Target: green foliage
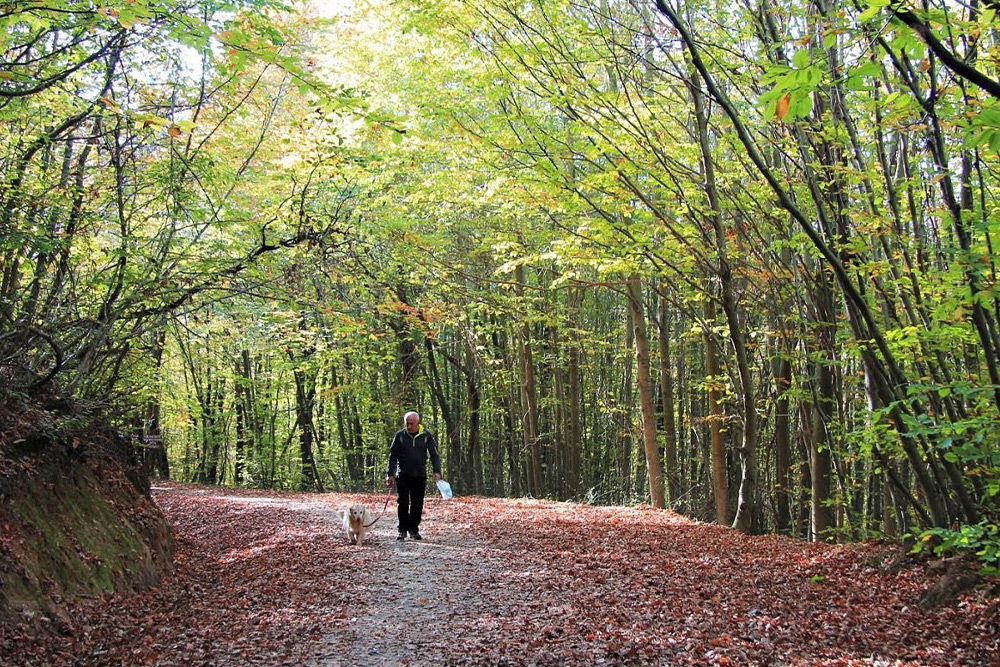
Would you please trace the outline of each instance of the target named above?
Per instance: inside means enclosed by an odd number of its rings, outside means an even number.
[[[1000,106],[995,98],[988,98],[982,101],[977,111],[969,114],[966,122],[962,123],[965,129],[964,145],[968,148],[989,150],[993,153],[1000,153]]]
[[[792,61],[792,66],[776,65],[769,66],[767,71],[761,78],[761,84],[772,86],[769,91],[760,95],[757,101],[766,108],[766,118],[790,121],[806,118],[811,114],[813,105],[812,94],[824,84],[824,70],[821,64],[811,62],[810,51],[806,49],[800,49],[795,54]]]
[[[725,275],[737,287],[735,322],[747,341],[764,442],[777,437],[772,411],[773,361],[788,361],[791,439],[812,438],[812,409],[837,406],[826,447],[837,465],[837,487],[824,502],[852,520],[881,502],[871,476],[933,456],[987,509],[998,503],[997,405],[971,312],[978,305],[995,321],[996,176],[986,160],[1000,145],[996,104],[927,59],[927,44],[891,19],[888,0],[829,13],[794,1],[759,10],[711,2],[686,6],[696,44],[775,175],[776,187],[761,177],[730,117],[723,114],[663,16],[623,3],[539,2],[522,6],[437,0],[360,8],[348,21],[312,22],[274,3],[134,1],[71,13],[58,2],[5,16],[5,50],[26,49],[0,77],[7,132],[0,137],[4,309],[58,332],[68,348],[70,390],[88,398],[113,395],[123,424],[142,422],[155,403],[181,473],[193,477],[212,458],[217,479],[250,484],[295,486],[303,472],[295,408],[310,395],[320,472],[340,484],[367,484],[403,403],[452,419],[456,467],[481,433],[476,472],[516,486],[524,472],[528,370],[533,370],[547,484],[557,487],[571,436],[582,442],[583,480],[567,496],[591,487],[605,501],[639,499],[634,358],[622,284],[638,278],[651,335],[664,331],[665,375],[677,380],[675,433],[686,450],[677,464],[696,508],[710,485],[703,479],[707,389],[721,390],[727,438],[738,433],[741,416],[730,329],[704,314]],[[821,246],[776,201],[782,189],[845,269],[838,278]],[[932,29],[972,38],[982,21],[956,21],[956,12],[931,11]],[[948,192],[959,191],[968,248],[960,246]],[[814,375],[824,365],[835,373],[834,396],[820,396]],[[67,47],[45,52],[43,35],[80,35]],[[579,435],[569,427],[570,395],[582,404]],[[723,368],[706,375],[706,344],[715,345]],[[704,137],[694,115],[695,90],[704,94]],[[996,56],[979,40],[984,70]],[[854,523],[836,527],[838,535],[860,535]],[[902,437],[917,443],[917,454],[905,457]],[[51,82],[46,89],[20,96],[35,81]],[[51,137],[52,125],[80,118]]]
[[[963,404],[979,407],[963,419],[940,420],[927,413],[907,414],[905,434],[909,437],[926,439],[934,444],[934,448],[947,462],[959,465],[981,484],[986,498],[996,498],[1000,492],[1000,449],[995,445],[1000,434],[1000,426],[992,413],[991,403],[993,390],[991,386],[976,386],[969,383],[957,383],[952,385],[940,386],[916,383],[908,388],[912,400],[929,401],[936,397],[943,400],[952,396],[959,397]]]
[[[964,524],[951,528],[936,527],[921,532],[917,537],[917,541],[912,549],[912,553],[920,553],[930,548],[936,556],[962,554],[973,554],[983,565],[984,574],[1000,575],[1000,525],[984,521],[974,525]]]

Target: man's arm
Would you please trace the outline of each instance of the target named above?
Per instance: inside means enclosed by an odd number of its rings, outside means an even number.
[[[428,434],[427,445],[431,458],[434,475],[440,476],[441,472],[441,464],[434,437],[430,434]]]
[[[389,457],[386,472],[386,477],[387,481],[391,486],[391,481],[394,477],[398,466],[397,445],[399,439],[398,433],[394,435],[390,445]]]

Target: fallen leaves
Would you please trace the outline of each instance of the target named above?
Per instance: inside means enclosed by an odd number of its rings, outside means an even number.
[[[155,494],[174,526],[178,548],[175,575],[147,594],[111,598],[76,608],[77,624],[63,632],[39,632],[37,624],[0,626],[0,664],[271,665],[296,664],[542,665],[997,665],[1000,652],[1000,623],[996,606],[970,597],[953,607],[922,611],[916,602],[930,583],[921,568],[905,568],[894,575],[877,564],[890,554],[886,547],[813,545],[773,536],[750,538],[720,526],[701,524],[648,508],[602,508],[555,502],[466,498],[427,502],[422,542],[396,542],[392,519],[381,522],[371,543],[360,549],[347,544],[334,511],[354,501],[380,507],[383,497],[341,494],[320,495],[216,490],[169,484]]]

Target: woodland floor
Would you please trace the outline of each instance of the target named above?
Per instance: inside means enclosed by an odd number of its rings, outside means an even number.
[[[394,502],[376,526],[373,539],[361,548],[347,544],[336,510],[363,501],[378,516],[386,495],[265,493],[162,484],[153,493],[174,527],[177,540],[176,572],[155,589],[139,595],[114,596],[75,607],[70,622],[52,620],[52,631],[5,627],[10,653],[0,656],[1,665],[307,665],[311,667],[383,665],[1000,665],[1000,605],[971,594],[947,606],[924,610],[917,602],[931,582],[922,567],[885,568],[891,551],[874,545],[834,546],[808,544],[775,536],[754,537],[647,508],[604,508],[543,501],[428,497],[421,542],[395,540]]]

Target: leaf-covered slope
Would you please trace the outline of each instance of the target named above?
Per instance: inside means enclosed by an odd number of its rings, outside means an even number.
[[[45,397],[35,402],[4,401],[0,408],[0,614],[63,627],[70,622],[65,611],[72,598],[150,588],[172,565],[173,540],[169,525],[148,494],[148,484],[127,443],[98,418],[76,411],[72,404]]]

